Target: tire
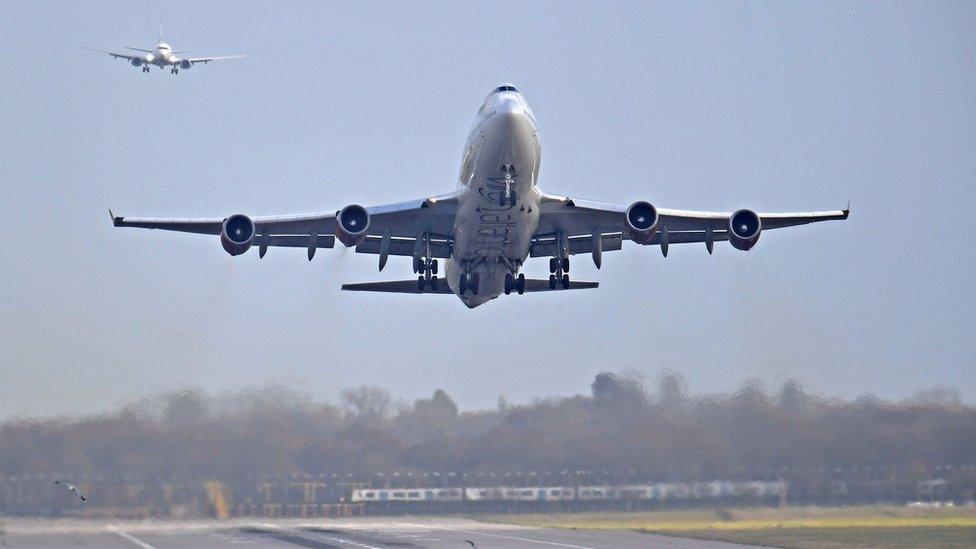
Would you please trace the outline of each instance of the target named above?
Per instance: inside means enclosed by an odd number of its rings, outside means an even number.
[[[557,269],[558,265],[558,259],[554,257],[552,257],[549,261],[549,267],[550,273],[555,273]]]
[[[419,257],[415,256],[413,258],[413,272],[416,273],[420,272],[421,268],[421,262]]]
[[[568,273],[570,269],[570,262],[568,257],[566,258],[562,258],[561,262],[561,266],[563,271]]]
[[[436,292],[438,289],[438,277],[436,276],[432,276],[430,280],[430,287],[432,291]]]
[[[549,279],[549,288],[551,289],[555,289],[557,284],[555,275],[550,274]]]
[[[509,295],[515,287],[515,281],[513,277],[510,273],[505,274],[504,287],[504,291],[505,295]]]
[[[525,278],[524,274],[520,274],[516,280],[516,288],[519,295],[523,295],[525,288]]]
[[[570,281],[569,276],[568,274],[564,274],[561,282],[564,289],[569,289],[570,285]]]
[[[432,274],[438,274],[438,261],[435,259],[436,260],[432,260],[431,266],[431,270]]]
[[[423,276],[419,276],[418,279],[418,289],[422,294],[424,290],[426,285],[426,282]]]

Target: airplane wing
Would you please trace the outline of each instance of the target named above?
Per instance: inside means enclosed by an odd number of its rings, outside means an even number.
[[[361,253],[380,253],[380,243],[386,234],[390,236],[389,255],[414,255],[418,240],[425,234],[431,235],[432,257],[449,257],[450,241],[457,209],[457,196],[452,194],[368,208],[369,220],[366,237],[355,249]],[[310,259],[314,248],[333,248],[335,239],[337,212],[274,216],[262,216],[250,218],[256,228],[253,244],[264,250],[268,247],[308,247]],[[213,235],[220,235],[225,218],[156,218],[116,216],[109,211],[115,227],[134,227]]]
[[[246,54],[237,54],[239,55],[222,56],[212,57],[208,57],[188,58],[187,60],[194,64],[201,63],[205,64],[214,61],[220,60],[240,58],[244,58]]]
[[[633,240],[627,229],[626,217],[628,206],[557,196],[545,195],[542,201],[539,226],[533,240],[531,256],[554,256],[557,249],[559,234],[565,235],[563,246],[569,254],[593,253],[599,234],[600,251],[620,250],[623,240]],[[668,244],[693,243],[706,243],[711,251],[711,242],[729,240],[729,223],[734,212],[717,212],[656,208],[658,221],[654,234],[639,243],[646,245],[661,245],[665,255]],[[848,219],[849,205],[847,209],[828,211],[780,213],[758,213],[762,231],[823,221]],[[661,237],[665,229],[666,236]]]
[[[128,60],[130,61],[137,58],[141,58],[140,56],[114,52],[106,50],[97,49],[89,47],[83,46],[79,44],[78,47],[82,49],[103,53],[110,55],[114,58],[119,59],[119,58]],[[146,51],[144,50],[138,50],[141,51]]]

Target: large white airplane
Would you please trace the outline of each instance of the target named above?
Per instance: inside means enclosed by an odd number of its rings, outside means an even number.
[[[745,208],[731,213],[658,208],[646,201],[617,205],[543,193],[537,185],[541,153],[537,121],[521,93],[511,84],[502,84],[492,91],[482,104],[464,148],[457,189],[452,193],[383,206],[348,205],[337,211],[291,215],[251,217],[240,213],[226,217],[191,219],[128,217],[111,215],[114,225],[217,235],[225,251],[236,256],[256,245],[262,258],[270,246],[305,247],[310,261],[318,248],[332,248],[336,239],[360,253],[378,254],[381,271],[390,255],[411,256],[417,279],[342,285],[342,290],[387,292],[455,294],[471,309],[503,294],[598,287],[598,282],[569,280],[570,255],[589,254],[598,269],[604,252],[621,249],[623,240],[658,246],[666,257],[670,244],[703,243],[710,254],[716,241],[727,241],[738,250],[750,250],[764,230],[849,217],[849,210],[791,213],[756,213]],[[528,279],[519,271],[529,257],[549,257],[549,280]],[[446,285],[438,277],[438,259],[446,259]]]
[[[187,69],[198,63],[206,64],[212,61],[245,57],[245,54],[211,57],[182,57],[177,54],[185,53],[190,50],[173,50],[169,43],[163,42],[162,33],[162,24],[160,24],[159,36],[156,45],[151,49],[129,47],[125,48],[139,53],[120,53],[78,45],[79,48],[108,54],[117,59],[127,59],[134,67],[141,67],[144,73],[150,73],[150,67],[154,65],[162,69],[169,66],[172,74],[178,74],[180,68]]]

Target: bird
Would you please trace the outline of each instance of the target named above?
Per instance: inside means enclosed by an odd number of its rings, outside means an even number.
[[[78,491],[74,485],[66,483],[59,482],[61,481],[55,479],[54,484],[64,486],[66,489],[75,494],[80,498],[82,502],[86,502],[87,498]]]

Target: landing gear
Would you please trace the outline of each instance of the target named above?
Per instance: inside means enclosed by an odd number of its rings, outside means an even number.
[[[465,273],[460,275],[458,290],[460,295],[465,295],[469,290],[473,295],[478,295],[479,285],[479,275],[476,273]]]
[[[562,285],[563,289],[568,289],[570,285],[568,272],[570,264],[568,257],[559,258],[554,257],[550,259],[549,269],[550,269],[549,285],[550,289],[555,289],[557,285]]]
[[[151,72],[150,71],[150,69],[148,65],[144,65],[142,68],[142,72],[147,73]]]
[[[418,248],[413,256],[413,272],[419,273],[418,280],[418,287],[421,292],[427,287],[436,292],[438,287],[438,261],[432,258],[430,238],[430,234],[424,234],[422,241],[417,243],[423,246]]]
[[[525,277],[523,273],[515,276],[510,273],[505,274],[504,293],[508,296],[512,291],[516,291],[520,295],[524,294],[525,282]]]
[[[430,275],[430,273],[426,273],[423,275],[418,276],[418,291],[423,294],[427,288],[434,292],[438,291],[438,277]]]
[[[179,70],[178,68],[174,67],[175,68],[171,68],[171,74],[178,74]]]

